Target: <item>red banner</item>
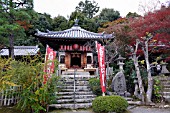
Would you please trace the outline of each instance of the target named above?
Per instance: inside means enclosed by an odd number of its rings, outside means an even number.
[[[104,51],[104,46],[101,46],[101,44],[96,43],[97,47],[96,45],[97,48],[98,56],[99,67],[100,73],[100,80],[101,88],[103,93],[106,92],[106,76],[105,61],[105,51],[104,53],[105,49]]]
[[[52,73],[54,73],[55,66],[54,65],[54,61],[56,56],[56,52],[52,51],[54,50],[52,49],[47,45],[46,50],[45,60],[44,73],[45,73],[43,77],[44,78],[43,83],[43,84],[47,84],[46,83],[49,78],[51,78]]]

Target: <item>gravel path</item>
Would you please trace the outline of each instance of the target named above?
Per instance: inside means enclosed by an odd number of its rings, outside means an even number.
[[[131,107],[128,111],[130,111],[126,113],[170,113],[170,108],[153,108],[145,106],[139,106],[135,107]],[[77,110],[79,111],[75,110],[71,110],[67,111],[68,110],[64,111],[63,110],[61,111],[53,111],[48,113],[95,113],[91,110]]]
[[[143,106],[139,106],[141,107],[136,107],[132,109],[128,110],[132,113],[170,113],[170,108],[150,108]]]

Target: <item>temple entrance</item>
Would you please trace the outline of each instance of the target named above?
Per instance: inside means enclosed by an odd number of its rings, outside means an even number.
[[[71,53],[71,68],[81,68],[81,54],[79,53]]]

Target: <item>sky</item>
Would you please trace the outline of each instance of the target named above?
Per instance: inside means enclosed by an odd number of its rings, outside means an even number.
[[[75,7],[79,5],[77,4],[81,1],[86,1],[84,0],[34,0],[34,10],[40,13],[45,13],[49,14],[53,17],[57,17],[59,15],[63,16],[67,18],[71,13],[71,12],[75,11]],[[103,8],[113,8],[115,10],[119,11],[121,16],[124,17],[129,13],[127,12],[136,12],[141,15],[144,13],[139,9],[139,4],[150,4],[148,3],[151,1],[152,1],[151,5],[155,4],[152,2],[158,0],[95,0],[98,5],[100,8],[99,14]],[[160,0],[161,3],[164,3],[168,0]]]

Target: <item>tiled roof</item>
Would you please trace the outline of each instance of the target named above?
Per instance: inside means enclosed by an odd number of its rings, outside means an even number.
[[[39,31],[35,34],[37,37],[41,37],[54,38],[62,38],[73,39],[77,39],[75,38],[80,39],[97,39],[101,38],[103,39],[114,38],[113,34],[97,33],[91,32],[81,28],[80,26],[73,26],[72,28],[62,31],[49,31],[46,33],[47,32],[42,32],[38,30]]]
[[[36,55],[38,52],[40,48],[37,47],[39,46],[14,46],[14,56],[18,56],[31,55]],[[9,54],[9,49],[5,48],[3,49],[1,49],[0,52],[0,56],[8,56]]]

